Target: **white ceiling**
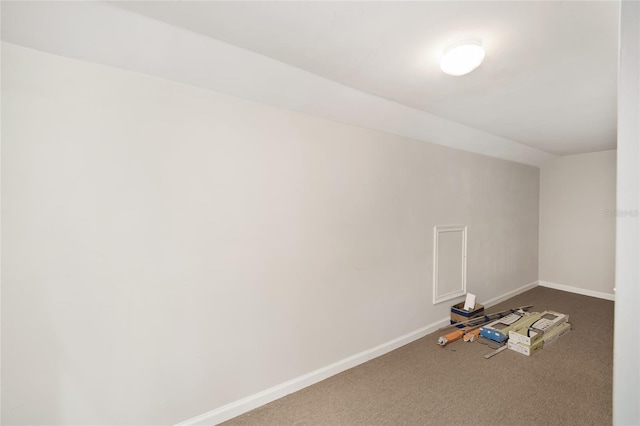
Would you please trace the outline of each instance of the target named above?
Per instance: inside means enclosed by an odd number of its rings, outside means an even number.
[[[365,92],[385,98],[548,152],[561,155],[612,149],[616,147],[616,119],[618,2],[483,2],[235,2],[144,1],[140,2],[117,2],[118,6],[258,53]],[[444,46],[457,37],[471,34],[482,38],[486,51],[486,60],[475,72],[461,77],[446,76],[439,70],[438,57]]]

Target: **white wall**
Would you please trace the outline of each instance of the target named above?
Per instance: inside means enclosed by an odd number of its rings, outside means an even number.
[[[614,355],[613,403],[613,419],[615,425],[640,425],[640,352],[638,308],[640,304],[640,117],[640,2],[621,1],[620,56],[618,88],[618,136],[617,209],[620,214],[617,220],[616,259],[616,289]]]
[[[2,284],[2,424],[171,424],[237,400],[446,318],[449,304],[431,305],[432,227],[438,224],[468,224],[468,289],[485,301],[537,280],[539,172],[537,168],[333,122],[137,74],[42,53],[6,43],[2,45]]]
[[[569,286],[572,290],[594,295],[613,298],[615,260],[616,150],[599,152],[561,157],[551,160],[541,167],[540,178],[540,208],[539,279],[551,285]]]

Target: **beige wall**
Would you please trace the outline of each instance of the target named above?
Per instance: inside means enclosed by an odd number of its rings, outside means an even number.
[[[2,388],[3,424],[172,424],[232,402],[389,341],[447,317],[450,303],[432,304],[432,246],[434,225],[464,224],[468,226],[468,289],[485,302],[537,280],[539,169],[324,120],[149,77],[3,44],[2,57]]]
[[[615,239],[616,171],[616,150],[560,157],[550,161],[541,168],[540,187],[540,237],[539,276],[540,280],[556,285],[572,287],[584,293],[595,292],[600,296],[613,294],[615,257]]]

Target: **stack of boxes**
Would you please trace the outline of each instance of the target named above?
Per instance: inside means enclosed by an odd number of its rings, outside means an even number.
[[[568,315],[546,310],[539,315],[532,316],[532,318],[520,321],[514,329],[509,331],[508,348],[525,355],[530,356],[542,349],[544,345],[548,344],[565,334],[570,330],[571,326],[568,320]]]

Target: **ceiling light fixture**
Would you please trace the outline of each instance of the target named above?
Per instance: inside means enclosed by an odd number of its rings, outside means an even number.
[[[478,67],[482,62],[485,56],[484,50],[479,39],[473,38],[466,38],[457,41],[449,45],[445,50],[440,62],[441,69],[445,73],[454,76],[460,76],[469,73]]]

